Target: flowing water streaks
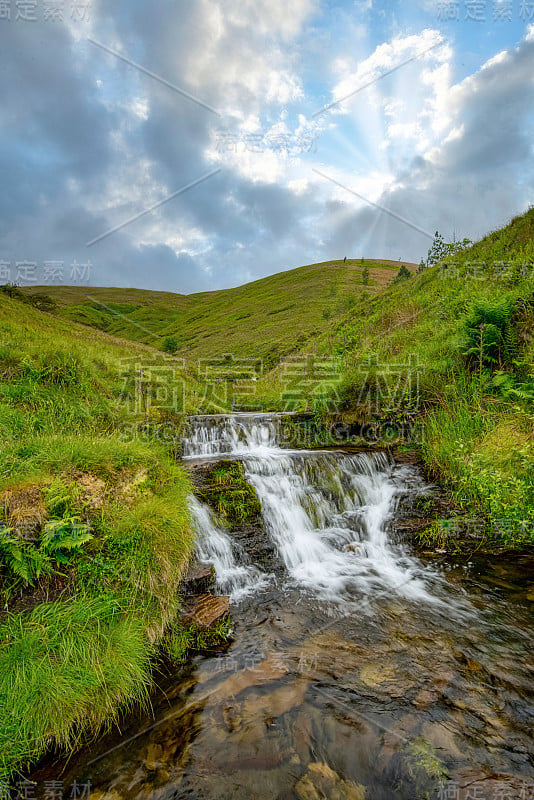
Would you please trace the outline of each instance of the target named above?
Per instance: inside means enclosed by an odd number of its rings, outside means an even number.
[[[353,455],[324,451],[297,451],[280,448],[278,444],[279,415],[260,414],[218,415],[191,418],[184,448],[188,458],[233,457],[243,461],[246,476],[261,501],[265,528],[285,566],[288,578],[301,587],[332,603],[356,603],[360,608],[372,606],[373,594],[392,591],[408,599],[459,613],[466,610],[450,591],[444,593],[444,583],[437,574],[424,567],[401,546],[392,544],[388,532],[388,525],[402,496],[424,492],[428,489],[412,467],[396,465],[386,453],[364,453]],[[219,530],[211,534],[214,549],[221,548],[221,535],[226,538],[225,549],[232,547],[228,536]],[[247,584],[247,590],[262,587],[264,580],[256,578]],[[226,575],[239,567],[228,562],[220,566]],[[202,537],[202,546],[206,549],[208,537]]]
[[[233,602],[237,602],[247,596],[264,588],[268,585],[270,577],[253,565],[238,562],[232,540],[226,531],[216,523],[210,510],[206,505],[199,502],[194,496],[190,496],[189,501],[196,533],[196,540],[195,545],[198,558],[204,562],[212,563],[216,571],[217,588],[223,593],[227,593]],[[242,562],[244,554],[240,554]]]

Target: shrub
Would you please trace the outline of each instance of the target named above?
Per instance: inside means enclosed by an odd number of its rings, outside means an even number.
[[[178,349],[178,341],[177,337],[173,336],[169,336],[164,339],[161,350],[164,352],[174,354]]]

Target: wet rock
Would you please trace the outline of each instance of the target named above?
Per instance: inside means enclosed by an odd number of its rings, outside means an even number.
[[[483,668],[481,664],[474,660],[469,658],[467,658],[466,662],[466,666],[468,670],[472,672],[476,672],[482,670]]]
[[[196,562],[189,569],[184,579],[184,593],[190,595],[206,594],[215,581],[215,570],[213,565]]]
[[[423,724],[421,731],[421,735],[424,740],[428,742],[437,750],[438,757],[445,761],[451,758],[457,760],[461,760],[464,755],[457,746],[454,735],[450,731],[445,724],[438,722],[428,722]]]
[[[328,630],[312,636],[288,651],[289,660],[297,672],[312,677],[327,675],[336,678],[344,676],[348,673],[354,671],[356,667],[369,657],[368,648],[346,638],[336,630]]]
[[[208,594],[204,594],[194,599],[193,603],[185,612],[180,615],[180,621],[184,624],[193,624],[205,628],[209,627],[228,616],[230,609],[230,600],[228,596],[213,596]]]
[[[273,542],[271,538],[266,534],[262,524],[250,524],[234,525],[230,533],[233,538],[247,555],[251,562],[265,572],[272,572],[284,568],[283,562],[278,554]]]
[[[480,769],[464,768],[456,772],[453,776],[453,784],[458,790],[457,794],[458,800],[470,800],[470,798],[498,798],[520,800],[531,800],[534,796],[534,780],[505,773],[497,773],[487,772]]]
[[[262,720],[250,720],[247,724],[243,724],[238,730],[234,730],[229,737],[226,732],[223,738],[210,736],[213,745],[210,752],[199,754],[195,760],[195,766],[203,770],[213,771],[233,775],[240,770],[271,770],[276,768],[284,761],[289,759],[293,753],[289,743],[281,743],[279,736],[274,731],[270,731]]]
[[[152,771],[156,769],[160,763],[163,755],[163,747],[159,744],[152,742],[148,744],[145,760],[145,765],[147,770]]]
[[[431,691],[427,689],[420,689],[416,696],[412,701],[415,706],[422,709],[427,708],[431,704],[437,700],[437,693]]]
[[[303,764],[309,761],[312,744],[313,728],[312,720],[308,711],[301,711],[293,722],[292,727],[293,740],[296,753]]]
[[[371,754],[375,754],[379,747],[380,735],[374,727],[358,714],[358,710],[345,705],[337,705],[335,717],[321,715],[320,728],[316,725],[312,754],[320,752],[325,762],[335,765],[337,771],[352,778],[356,776],[369,775]]]
[[[122,796],[114,789],[107,790],[95,789],[91,787],[90,794],[91,800],[122,800]]]
[[[394,722],[381,734],[382,744],[378,753],[374,768],[381,774],[391,774],[392,768],[391,762],[402,747],[405,742],[414,738],[415,734],[414,732],[418,724],[418,720],[416,715],[409,714],[402,717],[397,721]]]
[[[227,704],[222,707],[222,715],[224,724],[226,728],[230,733],[236,730],[241,730],[243,718],[239,705]]]
[[[300,800],[364,800],[366,793],[365,786],[344,780],[326,764],[322,762],[309,763],[307,772],[295,785],[294,790]]]
[[[294,766],[286,768],[280,767],[276,770],[258,769],[244,769],[233,772],[230,780],[226,779],[221,780],[220,774],[215,771],[208,763],[204,773],[192,775],[189,779],[195,790],[194,794],[186,794],[193,800],[254,800],[295,800],[295,795],[288,787],[293,785],[295,772],[299,768]],[[177,797],[186,797],[184,793]],[[172,796],[166,795],[167,799]]]
[[[438,673],[432,680],[432,688],[437,691],[440,696],[443,696],[446,690],[451,682],[453,678],[453,672],[444,668],[439,669]]]
[[[242,707],[242,712],[244,720],[261,719],[267,724],[269,719],[275,720],[279,717],[296,707],[302,704],[308,686],[304,682],[300,681],[283,686],[266,694],[249,696],[244,701]]]

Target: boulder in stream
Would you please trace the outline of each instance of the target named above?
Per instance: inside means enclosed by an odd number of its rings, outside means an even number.
[[[230,598],[227,596],[215,596],[208,594],[203,594],[195,598],[192,604],[181,614],[180,620],[183,625],[192,624],[200,627],[207,628],[222,620],[228,616],[230,609]]]

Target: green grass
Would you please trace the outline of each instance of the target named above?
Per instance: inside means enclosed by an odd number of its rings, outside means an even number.
[[[185,662],[189,657],[191,652],[207,654],[218,652],[231,641],[233,633],[230,619],[226,618],[216,623],[212,628],[202,628],[196,625],[178,626],[173,627],[165,637],[162,644],[164,651],[172,661],[180,664]]]
[[[90,731],[93,735],[117,718],[118,710],[148,700],[151,648],[146,638],[143,620],[132,613],[125,614],[116,598],[77,596],[65,601],[41,604],[28,613],[10,615],[7,621],[0,625],[0,775],[8,778],[14,766],[23,767],[41,755],[53,742],[64,747],[73,747]]]
[[[7,780],[54,745],[69,747],[108,724],[132,704],[147,700],[154,647],[179,610],[179,585],[191,558],[192,542],[187,496],[191,490],[188,475],[173,457],[183,415],[203,391],[192,377],[183,375],[185,401],[180,408],[160,408],[146,399],[161,386],[155,369],[174,369],[174,362],[151,348],[118,339],[50,315],[0,293],[0,587],[5,620],[0,623],[0,779]],[[135,366],[138,362],[143,370],[142,398]]]
[[[236,525],[256,523],[261,519],[261,504],[254,489],[245,478],[243,464],[238,461],[228,461],[222,460],[213,465],[205,474],[206,485],[197,490],[197,496],[216,510],[222,522],[232,525]]]
[[[289,410],[288,397],[293,410],[315,410],[317,420],[335,414],[347,423],[360,424],[373,420],[403,425],[417,419],[423,422],[423,438],[417,443],[423,460],[446,486],[465,514],[485,520],[489,529],[501,528],[503,544],[518,548],[534,542],[534,245],[534,208],[460,254],[453,270],[439,265],[388,287],[379,294],[359,302],[338,319],[331,320],[325,331],[292,355],[295,375],[290,377],[285,364],[274,369],[257,383],[256,402],[268,408]],[[330,365],[330,377],[322,376],[317,368],[315,380],[305,366],[312,355],[317,364]],[[506,260],[507,274],[498,274],[494,265]],[[473,274],[473,262],[477,262],[477,272]]]
[[[502,546],[523,547],[534,542],[534,284],[532,268],[524,274],[521,264],[534,258],[534,209],[460,254],[453,272],[437,266],[395,283],[399,262],[333,261],[283,272],[236,289],[185,296],[136,290],[51,287],[24,291],[42,296],[24,301],[0,291],[0,585],[5,616],[0,624],[0,779],[7,779],[54,745],[70,746],[99,730],[130,704],[146,701],[152,657],[179,608],[178,588],[192,550],[187,502],[190,480],[176,459],[184,416],[217,405],[225,380],[201,375],[192,362],[230,354],[229,366],[261,359],[265,368],[248,406],[314,411],[316,416],[301,423],[316,445],[328,420],[336,419],[355,425],[375,420],[394,425],[422,419],[425,431],[418,450],[429,469],[443,482],[464,514],[485,520],[490,528],[505,519]],[[221,513],[243,520],[254,505],[234,467],[219,474]],[[212,646],[193,632],[174,628],[166,648],[180,661],[186,647]],[[160,348],[168,336],[178,342],[177,356],[164,355]],[[510,261],[508,275],[496,276],[493,261]],[[469,278],[473,260],[479,262],[477,280]]]

